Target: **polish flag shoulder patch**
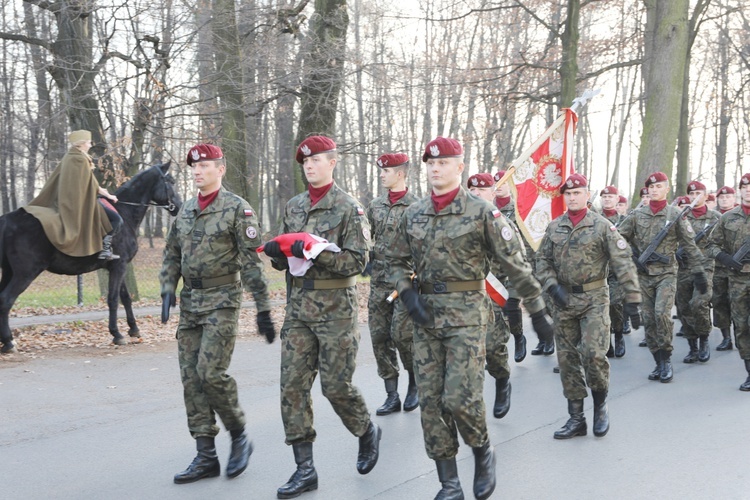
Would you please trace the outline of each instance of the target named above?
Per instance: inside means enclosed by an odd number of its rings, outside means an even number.
[[[493,209],[492,214],[494,218],[496,218],[500,217],[501,213],[502,212],[498,209]]]
[[[364,211],[363,208],[358,206],[357,209],[357,214],[361,216],[364,215]]]
[[[247,217],[251,216],[255,216],[255,212],[251,209],[244,209],[244,215]]]

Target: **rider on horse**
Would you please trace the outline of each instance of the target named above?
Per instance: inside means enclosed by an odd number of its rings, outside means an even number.
[[[98,259],[115,260],[120,257],[112,253],[112,239],[122,226],[122,218],[108,201],[102,199],[97,203],[97,195],[117,203],[117,198],[99,185],[93,173],[94,164],[88,152],[92,145],[92,133],[83,129],[71,133],[68,138],[71,146],[38,195],[23,209],[41,222],[48,240],[61,252],[72,257],[84,257],[99,253]]]

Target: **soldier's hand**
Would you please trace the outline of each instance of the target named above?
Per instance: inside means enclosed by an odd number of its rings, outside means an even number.
[[[562,285],[556,284],[548,288],[547,292],[553,300],[556,305],[561,308],[566,308],[569,304],[569,295],[567,290]]]
[[[549,315],[547,315],[544,309],[543,309],[532,314],[531,313],[532,325],[535,331],[539,336],[540,340],[551,341],[554,337],[554,329],[552,320]]]
[[[431,319],[431,315],[422,297],[413,289],[407,288],[399,296],[404,304],[411,318],[417,323],[421,325],[427,324]]]
[[[641,312],[639,303],[626,303],[624,306],[624,312],[630,319],[632,328],[637,329],[642,325],[642,319]]]
[[[293,256],[301,259],[305,259],[304,250],[305,242],[302,240],[296,240],[291,247],[291,252]]]
[[[693,282],[696,288],[701,295],[708,293],[708,281],[705,272],[698,272],[693,274]]]
[[[743,267],[742,264],[735,260],[732,255],[722,251],[717,255],[716,260],[723,264],[726,267],[734,271],[741,271]]]
[[[274,342],[276,336],[276,332],[275,327],[271,319],[270,315],[270,311],[258,311],[256,319],[259,333],[264,336],[269,344]]]
[[[263,249],[264,253],[268,256],[272,258],[281,258],[286,256],[281,250],[279,243],[272,240],[264,244]]]
[[[162,294],[162,306],[161,319],[162,323],[166,323],[169,319],[170,313],[170,308],[176,306],[176,296],[174,292],[166,292]]]

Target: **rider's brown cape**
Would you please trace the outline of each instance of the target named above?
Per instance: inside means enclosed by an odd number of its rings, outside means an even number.
[[[59,251],[67,255],[78,257],[93,255],[102,250],[102,239],[112,228],[104,210],[97,201],[98,183],[92,172],[92,163],[88,155],[75,148],[70,148],[39,194],[23,209],[40,221],[49,240]]]

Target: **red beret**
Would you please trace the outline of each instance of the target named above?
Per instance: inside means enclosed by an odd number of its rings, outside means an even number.
[[[495,182],[499,182],[506,173],[506,171],[505,170],[501,170],[494,174],[493,178]]]
[[[678,206],[686,204],[690,204],[691,202],[690,198],[687,196],[679,196],[674,200],[673,204],[678,205]]]
[[[750,173],[745,173],[741,178],[740,182],[740,186],[742,186],[750,184]]]
[[[568,189],[584,187],[588,186],[586,177],[577,173],[575,173],[570,175],[563,185],[560,188],[560,193],[562,194]]]
[[[666,174],[662,172],[656,172],[649,175],[645,182],[645,186],[648,187],[652,184],[659,182],[667,182],[668,178]]]
[[[614,186],[607,186],[600,192],[600,196],[603,195],[608,194],[619,195],[619,193],[618,189]]]
[[[297,149],[296,156],[296,160],[299,164],[303,164],[303,158],[323,153],[334,151],[337,149],[336,143],[331,138],[324,136],[310,136],[300,143]]]
[[[494,187],[494,181],[492,175],[488,173],[479,173],[473,175],[468,178],[467,185],[468,188],[475,187],[481,188]]]
[[[618,201],[618,203],[627,203],[628,201],[626,197],[622,195],[620,195]]]
[[[406,154],[402,153],[391,153],[387,154],[384,154],[379,157],[377,161],[378,167],[382,168],[386,168],[400,166],[408,163],[409,158]]]
[[[459,157],[463,156],[464,150],[461,144],[455,139],[439,136],[427,144],[422,159],[424,163],[430,158]]]
[[[714,193],[709,193],[707,196],[707,201],[716,201],[716,194]]]
[[[687,195],[688,194],[692,191],[705,191],[707,190],[705,184],[702,183],[698,181],[691,181],[688,185],[686,191]]]
[[[648,188],[646,187],[642,187],[640,191],[640,198],[644,198],[642,197],[645,196],[649,194],[648,192]]]
[[[719,195],[728,194],[736,194],[736,193],[735,189],[729,186],[722,186],[724,187],[720,188],[717,194]]]
[[[187,157],[187,164],[190,165],[194,162],[205,160],[215,160],[223,158],[223,153],[220,147],[213,144],[198,144],[189,150]]]

